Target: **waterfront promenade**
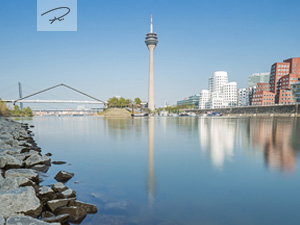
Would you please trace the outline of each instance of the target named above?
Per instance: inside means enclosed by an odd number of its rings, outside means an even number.
[[[233,107],[220,108],[212,109],[186,109],[185,112],[194,112],[198,115],[203,114],[210,112],[219,112],[223,114],[225,116],[279,116],[296,117],[300,117],[300,105],[298,104],[293,104],[291,105],[282,105],[260,106],[255,106]]]

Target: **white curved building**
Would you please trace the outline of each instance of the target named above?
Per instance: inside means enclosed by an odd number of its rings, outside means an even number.
[[[211,91],[215,92],[222,93],[222,87],[226,84],[228,83],[228,77],[227,72],[223,71],[217,71],[213,73],[213,90]]]

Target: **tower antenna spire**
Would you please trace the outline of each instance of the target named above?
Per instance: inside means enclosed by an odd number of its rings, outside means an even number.
[[[150,29],[150,33],[153,33],[153,29],[152,18],[152,13],[151,15],[151,22]]]

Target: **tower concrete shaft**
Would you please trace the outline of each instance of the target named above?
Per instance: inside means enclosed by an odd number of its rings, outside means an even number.
[[[148,98],[148,107],[152,112],[155,108],[154,93],[154,72],[153,59],[153,55],[155,47],[155,45],[148,45],[150,55],[149,66],[149,81]]]
[[[152,110],[151,111],[155,110],[154,93],[154,75],[153,60],[153,56],[154,50],[158,42],[158,39],[156,33],[153,33],[152,16],[151,14],[151,22],[150,29],[150,33],[146,34],[146,37],[145,42],[149,50],[150,55],[149,66],[149,81],[148,100],[148,109]]]

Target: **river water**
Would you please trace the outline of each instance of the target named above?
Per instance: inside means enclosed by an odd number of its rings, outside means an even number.
[[[51,151],[53,160],[64,160],[68,163],[64,165],[52,165],[44,179],[43,185],[55,184],[54,176],[60,169],[75,173],[75,176],[66,184],[77,192],[78,199],[98,205],[98,214],[88,216],[81,224],[125,225],[129,224],[162,225],[233,225],[300,224],[300,178],[299,174],[300,132],[300,120],[295,118],[166,118],[108,119],[97,117],[37,117],[27,122],[36,126],[33,130],[37,142],[44,154]]]

